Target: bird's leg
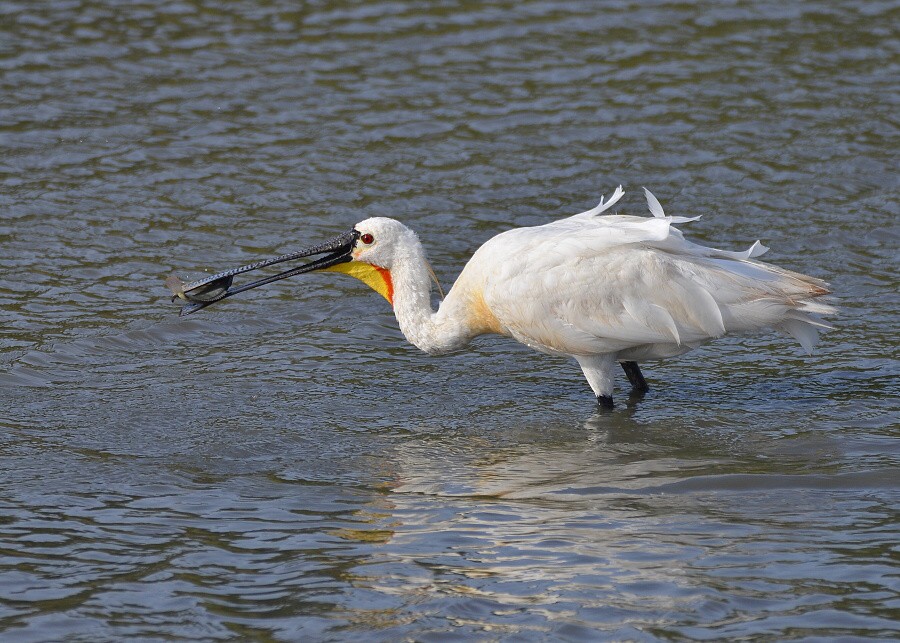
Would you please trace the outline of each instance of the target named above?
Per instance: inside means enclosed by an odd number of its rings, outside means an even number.
[[[628,379],[632,386],[633,392],[642,394],[648,392],[649,388],[636,361],[624,361],[620,363]]]
[[[592,390],[597,398],[598,405],[603,408],[609,409],[613,408],[612,392],[613,392],[615,360],[613,356],[609,354],[581,356],[576,357]]]

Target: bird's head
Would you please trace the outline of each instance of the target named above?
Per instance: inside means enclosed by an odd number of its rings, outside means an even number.
[[[419,247],[415,233],[398,221],[389,218],[375,217],[360,222],[350,231],[325,242],[300,251],[261,261],[217,274],[201,280],[185,284],[176,278],[171,278],[166,282],[176,297],[188,302],[181,310],[182,317],[222,299],[244,291],[301,273],[317,271],[342,272],[363,281],[393,305],[394,288],[391,271],[400,259]],[[314,255],[325,255],[304,265],[237,287],[232,287],[233,280],[236,275],[272,265]]]
[[[348,274],[364,282],[393,305],[394,286],[391,271],[404,252],[418,245],[415,233],[397,220],[381,217],[373,217],[356,224],[351,234],[355,235],[355,240],[349,250],[348,259],[329,266],[321,270]]]

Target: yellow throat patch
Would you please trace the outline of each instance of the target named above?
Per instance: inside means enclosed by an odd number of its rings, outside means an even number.
[[[385,298],[393,306],[393,285],[390,271],[386,269],[364,262],[354,260],[337,264],[322,269],[323,272],[327,271],[344,273],[356,278],[363,282]]]

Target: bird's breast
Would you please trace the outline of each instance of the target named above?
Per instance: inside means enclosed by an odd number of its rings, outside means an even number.
[[[468,309],[467,320],[469,325],[476,334],[487,334],[492,333],[504,335],[509,335],[508,331],[500,322],[491,310],[485,301],[482,293],[480,291],[471,293]]]

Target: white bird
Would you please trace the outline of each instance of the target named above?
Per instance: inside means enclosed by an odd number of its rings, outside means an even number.
[[[431,307],[431,281],[434,277],[417,234],[398,221],[381,217],[365,219],[349,232],[318,246],[215,275],[193,283],[170,285],[177,296],[189,302],[182,310],[182,316],[244,290],[303,272],[322,270],[351,274],[378,292],[391,304],[405,338],[428,354],[439,355],[462,349],[476,336],[492,333],[511,337],[540,352],[573,357],[578,362],[601,407],[611,407],[616,363],[621,363],[635,392],[642,394],[648,389],[637,362],[677,356],[728,333],[749,333],[771,327],[793,336],[810,353],[822,329],[831,328],[818,317],[836,312],[834,307],[818,299],[829,293],[826,282],[756,260],[768,249],[757,242],[744,252],[723,251],[689,242],[673,225],[699,219],[667,216],[656,198],[644,189],[652,217],[604,215],[625,194],[620,185],[609,200],[586,212],[540,226],[511,229],[488,240],[472,256],[436,312]],[[237,288],[230,288],[235,274],[306,256],[327,253],[322,259]]]

